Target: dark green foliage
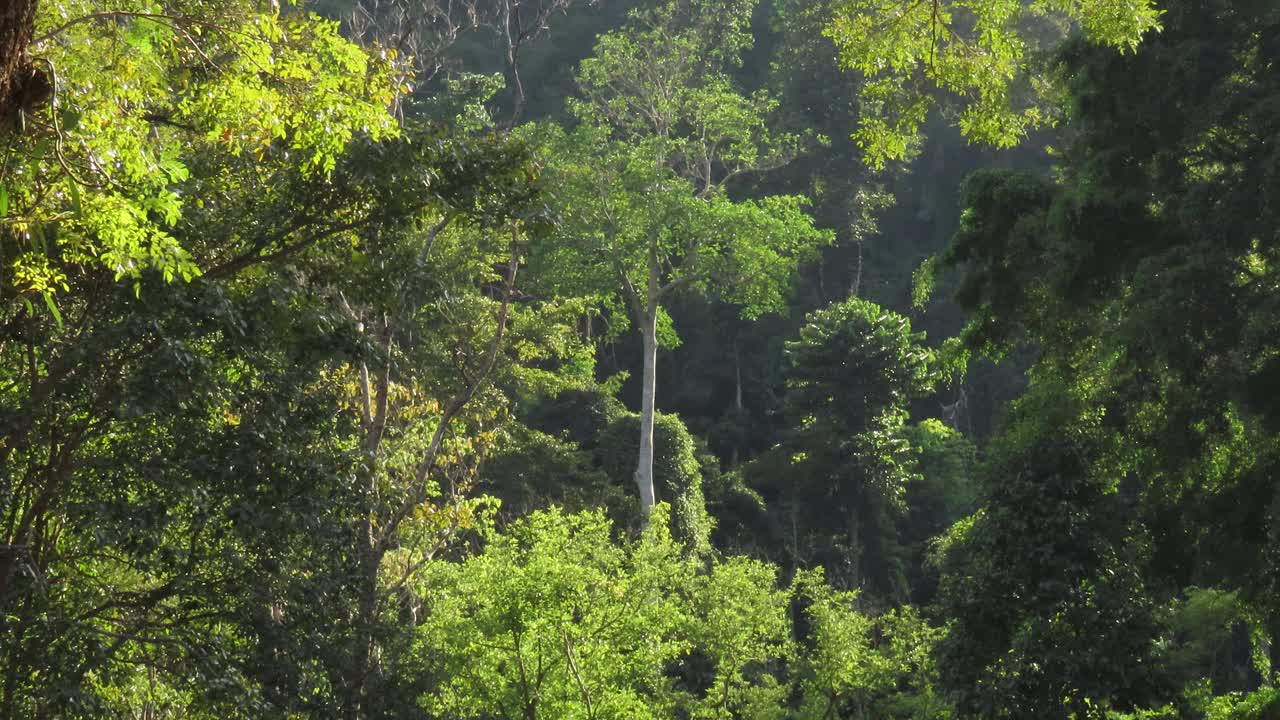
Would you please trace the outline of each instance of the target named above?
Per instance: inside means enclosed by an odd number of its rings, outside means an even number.
[[[768,507],[771,556],[794,568],[823,566],[836,586],[864,587],[882,598],[908,598],[908,571],[922,562],[925,539],[945,527],[947,520],[940,516],[914,526],[915,517],[904,516],[904,499],[915,489],[911,499],[923,507],[932,502],[946,503],[945,497],[930,497],[936,491],[954,494],[963,490],[950,484],[965,482],[957,477],[931,479],[927,486],[919,474],[919,453],[911,445],[906,421],[908,403],[933,388],[933,354],[921,344],[922,336],[911,331],[908,319],[855,297],[810,315],[797,340],[788,343],[787,394],[784,401],[790,426],[781,443],[742,469],[744,484],[761,494]],[[956,468],[935,461],[932,471],[951,472]]]
[[[909,443],[920,453],[918,464],[922,486],[918,492],[938,501],[937,510],[932,512],[944,526],[948,526],[977,507],[977,495],[973,480],[976,452],[974,445],[965,435],[935,419],[927,419],[907,429]],[[918,504],[908,502],[913,511]]]
[[[602,430],[627,413],[626,407],[614,397],[599,389],[568,389],[540,403],[529,413],[528,424],[547,433],[563,437],[585,448],[593,446]]]
[[[1019,402],[983,469],[984,508],[952,531],[959,564],[943,572],[943,611],[956,616],[944,665],[967,710],[989,716],[1083,712],[1085,697],[1094,708],[1176,705],[1203,716],[1231,716],[1214,695],[1273,681],[1269,665],[1250,681],[1215,668],[1212,652],[1190,661],[1193,639],[1157,623],[1160,607],[1177,607],[1190,585],[1235,594],[1257,617],[1252,654],[1275,657],[1267,636],[1280,627],[1274,542],[1280,522],[1273,394],[1266,393],[1276,351],[1280,214],[1271,198],[1280,169],[1280,84],[1275,68],[1280,11],[1272,2],[1168,2],[1161,33],[1148,37],[1133,55],[1118,55],[1076,40],[1057,59],[1074,133],[1056,178],[988,172],[968,181],[963,224],[942,263],[963,270],[959,302],[973,314],[964,336],[971,348],[997,352],[1024,341],[1039,353],[1028,396]],[[1175,638],[1168,658],[1151,652],[1164,632]],[[1215,644],[1240,630],[1216,624]],[[1195,675],[1208,682],[1181,689]]]
[[[1250,690],[1258,684],[1260,669],[1254,655],[1258,633],[1266,631],[1256,625],[1258,618],[1240,598],[1238,593],[1194,587],[1188,588],[1163,611],[1162,617],[1164,662],[1177,685],[1182,686],[1203,682],[1222,691],[1238,692]]]
[[[934,540],[956,522],[976,509],[978,500],[975,480],[976,450],[972,442],[961,433],[934,418],[906,428],[905,436],[909,444],[920,455],[917,463],[918,475],[907,484],[904,497],[905,512],[898,519],[898,529],[908,556],[907,581],[913,605],[927,605],[933,601],[937,582],[937,569],[928,567],[927,559]]]
[[[1280,714],[1280,7],[1272,0],[1167,0],[1161,31],[1124,54],[1077,37],[1039,58],[1048,74],[1015,78],[1033,52],[1008,40],[1057,41],[1056,2],[893,4],[856,0],[679,0],[596,6],[545,3],[324,0],[284,9],[245,0],[116,1],[110,9],[73,0],[41,3],[31,57],[56,90],[15,132],[0,131],[0,719],[120,717],[207,720],[610,719],[784,720],[997,718],[1065,720],[1268,720]],[[976,92],[960,120],[967,134],[1010,139],[1058,108],[1057,168],[1034,142],[1015,155],[960,148],[952,117],[922,117],[938,72]],[[657,507],[650,523],[634,507],[640,417],[631,411],[646,377],[626,314],[645,328],[655,418]],[[1086,32],[1151,22],[1146,0],[1087,0]],[[305,10],[345,17],[357,4],[376,13],[381,47],[363,50],[338,38],[360,23],[320,25]],[[957,299],[911,305],[908,277],[955,230],[950,248],[917,273]],[[412,77],[439,31],[447,69]],[[399,11],[418,13],[418,37],[387,35]],[[864,156],[906,158],[875,174],[857,162]],[[833,36],[863,76],[840,71]]]
[[[575,443],[515,424],[496,452],[486,457],[478,471],[477,491],[501,500],[500,516],[507,520],[518,518],[550,505],[556,505],[571,511],[606,507],[611,517],[626,517],[634,503],[625,491],[626,485],[616,482],[594,464],[592,453],[583,450]]]
[[[0,649],[4,670],[0,717],[101,717],[137,707],[153,694],[185,716],[267,718],[293,712],[332,716],[338,707],[362,702],[377,717],[396,717],[409,707],[393,687],[407,680],[367,671],[357,638],[364,635],[394,662],[398,632],[389,615],[360,616],[362,522],[402,500],[388,485],[373,489],[368,479],[386,469],[384,458],[361,450],[366,432],[353,405],[355,366],[370,364],[375,378],[395,364],[396,379],[451,394],[476,366],[433,364],[430,378],[408,372],[428,356],[406,331],[392,352],[361,330],[348,305],[384,300],[389,313],[421,301],[417,337],[430,327],[435,345],[482,341],[493,316],[473,300],[468,324],[449,323],[440,298],[481,299],[477,279],[492,276],[478,240],[458,251],[453,235],[436,244],[434,281],[412,297],[400,283],[423,277],[421,215],[427,208],[455,213],[460,232],[482,233],[515,217],[536,229],[542,207],[529,208],[531,179],[521,149],[497,137],[457,138],[424,128],[405,129],[406,137],[384,147],[362,137],[344,150],[327,179],[309,176],[282,154],[261,159],[196,155],[182,188],[201,200],[171,232],[207,274],[188,283],[167,283],[159,272],[142,272],[135,285],[114,281],[109,271],[84,269],[59,296],[59,317],[46,316],[10,296],[0,311],[4,384],[0,402],[0,502],[4,519],[0,574]],[[385,436],[395,443],[412,434],[390,423]]]
[[[1046,282],[1041,276],[1043,272],[1057,273],[1063,268],[1055,263],[1031,266],[1027,259],[1040,257],[1046,237],[1046,213],[1051,202],[1053,186],[1048,179],[1037,175],[986,170],[972,174],[961,187],[962,200],[966,209],[954,239],[944,256],[946,263],[970,268],[956,294],[957,301],[967,310],[981,318],[981,325],[972,320],[966,331],[969,344],[993,351],[1003,350],[1010,341],[1008,325],[998,327],[996,323],[1005,321],[1009,311],[1041,312],[1041,304],[1028,301],[1028,294],[1037,283]]]
[[[943,647],[944,676],[959,695],[961,711],[984,717],[1089,717],[1090,707],[1105,707],[1114,700],[1123,708],[1165,698],[1151,671],[1155,623],[1152,602],[1139,571],[1147,545],[1130,520],[1133,510],[1110,477],[1099,477],[1090,465],[1101,460],[1095,441],[1106,434],[1105,427],[1067,387],[1047,384],[1018,402],[1010,423],[1018,432],[1004,435],[980,473],[986,498],[980,512],[955,526],[941,547],[943,612],[955,622]]]
[[[714,527],[711,538],[713,546],[722,552],[743,554],[759,557],[778,558],[777,553],[772,541],[776,534],[771,524],[769,509],[760,493],[751,487],[744,476],[743,468],[717,474],[704,480],[703,486],[709,514],[714,518]]]
[[[800,331],[799,339],[786,344],[790,365],[787,375],[789,414],[798,419],[814,416],[818,432],[844,432],[855,434],[867,431],[884,412],[903,407],[908,401],[929,391],[932,386],[931,352],[922,346],[923,336],[912,332],[909,319],[869,302],[852,298],[811,314]]]
[[[535,432],[541,446],[559,445],[557,453],[564,459],[573,447],[590,458],[586,471],[579,456],[572,462],[580,469],[564,474],[569,466],[560,460],[561,473],[548,475],[525,465],[535,459],[519,449],[507,462],[528,479],[517,483],[531,503],[525,507],[541,507],[555,503],[577,508],[572,497],[588,504],[610,508],[612,520],[621,527],[637,528],[641,520],[633,509],[617,501],[620,496],[631,497],[635,487],[632,479],[638,448],[639,417],[602,389],[569,389],[531,409],[528,422],[542,432]],[[693,554],[701,556],[710,549],[709,540],[712,527],[703,490],[704,477],[719,483],[719,464],[675,415],[659,413],[655,422],[655,483],[660,501],[670,504],[671,534]],[[575,486],[575,477],[593,485],[598,479],[597,472],[607,479],[608,488],[596,496]]]
[[[695,556],[703,555],[710,549],[709,540],[711,525],[703,494],[701,466],[698,461],[694,439],[677,416],[659,413],[655,419],[654,436],[654,477],[658,500],[671,506],[670,519],[672,536]],[[595,451],[602,468],[616,483],[630,485],[638,450],[639,416],[632,412],[618,417],[601,431]]]

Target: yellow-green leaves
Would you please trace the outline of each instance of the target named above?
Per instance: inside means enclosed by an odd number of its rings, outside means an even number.
[[[370,58],[363,50],[338,36],[337,24],[312,18],[282,18],[264,15],[253,18],[251,40],[242,46],[242,53],[222,66],[222,81],[210,83],[197,76],[188,83],[178,104],[179,113],[193,123],[206,128],[207,140],[222,144],[234,155],[250,149],[260,154],[277,141],[300,154],[299,161],[307,168],[326,173],[331,172],[341,151],[358,131],[377,139],[396,133],[396,125],[386,109],[395,97],[387,65]]]
[[[1079,24],[1090,40],[1125,50],[1133,50],[1146,32],[1159,29],[1159,12],[1150,0],[1038,0],[1027,5],[1017,0],[909,0],[884,3],[877,0],[840,0],[825,33],[839,49],[841,66],[864,75],[862,116],[854,138],[864,150],[866,162],[875,168],[908,157],[929,110],[938,104],[937,90],[960,99],[956,123],[968,139],[1001,147],[1013,146],[1031,129],[1049,121],[1051,114],[1042,105],[1043,83],[1026,75],[1030,56],[1044,47],[1039,42],[1045,33],[1029,24],[1040,18]]]
[[[748,94],[738,88],[730,75],[753,40],[748,28],[753,2],[741,0],[702,0],[693,3],[675,2],[632,14],[632,24],[621,31],[605,34],[597,43],[594,55],[581,63],[576,81],[584,99],[569,106],[582,120],[608,129],[614,139],[648,143],[655,159],[692,183],[698,193],[705,195],[720,189],[730,178],[783,166],[800,151],[800,139],[793,134],[772,131],[770,122],[779,102],[763,90]]]
[[[175,195],[169,194],[132,199],[115,194],[94,195],[85,199],[81,211],[67,223],[68,235],[65,257],[88,262],[94,259],[112,273],[115,280],[139,278],[144,269],[156,269],[162,272],[166,281],[170,281],[176,276],[188,280],[199,272],[187,253],[164,228],[177,221],[180,211],[180,203]]]
[[[397,134],[397,126],[387,109],[396,95],[386,61],[375,59],[339,36],[337,25],[298,13],[276,15],[247,0],[190,0],[162,5],[144,0],[116,3],[108,10],[88,0],[40,3],[31,55],[56,78],[56,94],[49,103],[30,112],[21,131],[0,136],[6,160],[0,170],[0,275],[5,294],[52,296],[84,274],[105,270],[115,279],[138,281],[144,272],[157,271],[167,280],[192,277],[200,271],[176,232],[184,216],[183,192],[197,164],[207,177],[240,158],[293,164],[323,180],[357,134],[377,140]]]
[[[695,570],[666,531],[661,505],[642,540],[620,546],[612,542],[610,525],[601,512],[567,516],[556,510],[534,513],[494,538],[484,553],[459,564],[441,562],[430,565],[420,589],[432,610],[417,631],[422,656],[445,677],[438,690],[420,699],[425,708],[444,717],[505,716],[512,707],[529,708],[540,717],[634,719],[670,717],[675,698],[662,675],[664,667],[690,650],[685,638],[689,607],[682,591]]]

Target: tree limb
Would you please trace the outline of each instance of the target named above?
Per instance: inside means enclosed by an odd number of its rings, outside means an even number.
[[[390,548],[399,525],[427,498],[427,480],[436,468],[445,434],[456,418],[483,385],[487,383],[494,368],[505,336],[521,254],[515,239],[514,229],[502,302],[498,311],[496,332],[480,369],[466,387],[449,401],[434,432],[428,448],[415,473],[414,486],[410,494],[384,524],[381,535],[377,542],[377,551],[384,552]]]

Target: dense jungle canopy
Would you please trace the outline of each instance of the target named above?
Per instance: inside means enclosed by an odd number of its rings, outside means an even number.
[[[0,8],[0,720],[117,718],[135,720],[945,720],[1263,720],[1280,717],[1280,2],[1253,0],[6,0]]]

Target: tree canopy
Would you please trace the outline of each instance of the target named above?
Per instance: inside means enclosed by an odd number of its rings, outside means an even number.
[[[934,0],[930,2],[654,0],[616,5],[574,0],[9,0],[0,9],[0,720],[130,718],[142,720],[632,720],[1000,720],[1266,720],[1280,714],[1280,300],[1280,149],[1280,8],[1271,0]]]

